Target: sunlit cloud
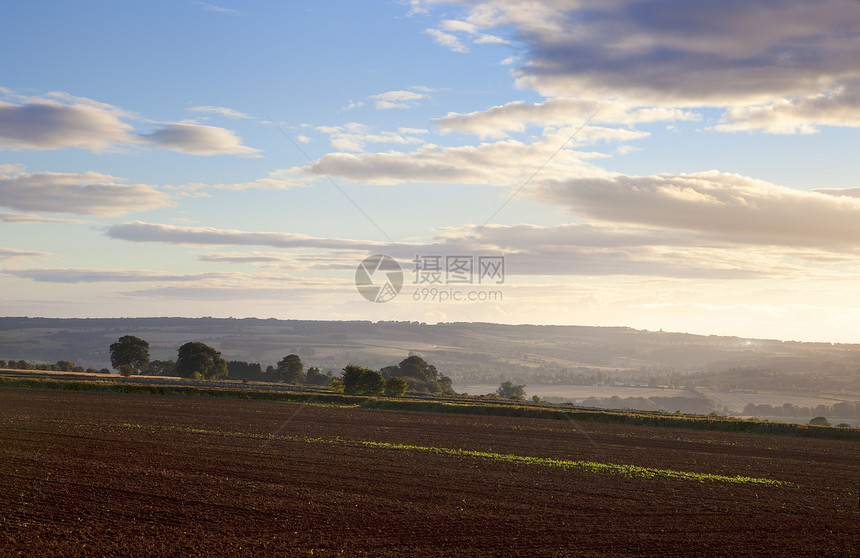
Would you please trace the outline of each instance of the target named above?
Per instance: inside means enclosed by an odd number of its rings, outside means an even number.
[[[407,109],[416,105],[417,101],[427,98],[427,94],[408,90],[393,90],[368,97],[373,100],[377,109]]]
[[[530,195],[543,202],[566,206],[575,214],[607,222],[645,225],[706,234],[712,238],[759,245],[807,246],[836,250],[845,249],[856,250],[860,245],[860,199],[849,196],[795,190],[736,174],[709,171],[689,174],[664,174],[649,176],[622,176],[546,181],[529,191]]]
[[[420,144],[425,141],[415,136],[416,133],[424,133],[411,130],[394,132],[387,131],[375,132],[370,126],[355,122],[351,122],[338,126],[318,126],[316,130],[328,135],[332,146],[343,151],[362,152],[368,143],[413,144]]]
[[[28,211],[113,216],[126,214],[131,212],[170,206],[172,202],[170,196],[151,185],[141,184],[126,184],[123,179],[96,172],[76,173],[64,173],[46,172],[29,174],[24,172],[12,175],[0,175],[0,206],[21,211]]]
[[[375,184],[395,184],[411,182],[485,184],[505,187],[522,184],[541,167],[541,177],[601,176],[613,174],[594,165],[588,160],[606,156],[602,154],[566,149],[559,150],[562,146],[607,141],[627,141],[646,137],[648,133],[626,129],[587,127],[574,137],[575,129],[548,130],[546,136],[532,143],[510,140],[452,147],[425,144],[413,152],[330,153],[317,160],[315,164],[302,167],[301,171],[310,176],[318,176],[321,168],[328,175]]]
[[[231,245],[268,246],[289,249],[307,248],[352,249],[370,249],[384,245],[382,243],[349,239],[312,237],[307,235],[273,232],[257,232],[222,229],[207,227],[192,227],[147,223],[138,221],[110,226],[106,231],[107,237],[134,242],[157,242],[173,244],[200,245]]]

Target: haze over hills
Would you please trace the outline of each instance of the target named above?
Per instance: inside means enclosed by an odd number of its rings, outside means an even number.
[[[288,353],[297,353],[307,365],[337,371],[350,362],[377,368],[397,363],[413,352],[422,356],[455,381],[455,385],[495,384],[506,379],[529,385],[602,385],[622,383],[682,388],[694,386],[719,389],[774,390],[810,393],[852,393],[860,391],[860,345],[798,342],[635,330],[624,327],[510,325],[482,323],[441,323],[433,325],[415,322],[321,321],[264,319],[180,318],[56,319],[50,318],[0,317],[0,359],[18,359],[50,363],[65,359],[92,368],[110,367],[108,346],[122,335],[133,334],[150,342],[152,359],[174,359],[179,346],[186,341],[203,341],[221,351],[225,359],[273,364]]]

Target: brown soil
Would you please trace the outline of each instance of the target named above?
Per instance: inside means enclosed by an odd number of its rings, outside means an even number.
[[[860,445],[848,442],[529,419],[398,412],[268,402],[0,389],[0,556],[333,556],[855,556],[860,546],[858,487],[860,480]],[[630,464],[683,471],[759,477],[790,482],[793,486],[768,486],[658,478],[632,478],[621,475],[469,457],[304,440],[317,437],[466,449],[516,455]]]

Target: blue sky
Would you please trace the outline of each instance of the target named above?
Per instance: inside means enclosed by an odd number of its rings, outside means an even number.
[[[0,6],[0,11],[0,189],[0,314],[60,317],[168,315],[609,325],[770,338],[858,342],[860,207],[856,147],[860,138],[860,4],[841,0],[807,1],[562,0],[526,3],[497,0],[452,2],[415,0],[381,2],[19,2]],[[505,257],[505,283],[415,282],[415,257]],[[401,294],[386,303],[368,302],[355,287],[356,267],[372,254],[390,254],[405,272]],[[438,291],[482,300],[439,302]]]

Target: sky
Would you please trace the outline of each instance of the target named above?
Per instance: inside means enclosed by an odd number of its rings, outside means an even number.
[[[545,0],[236,1],[68,2],[34,0],[0,4],[0,249],[0,315],[59,317],[203,316],[296,319],[589,325],[805,341],[860,342],[860,129],[860,2],[844,0]]]

